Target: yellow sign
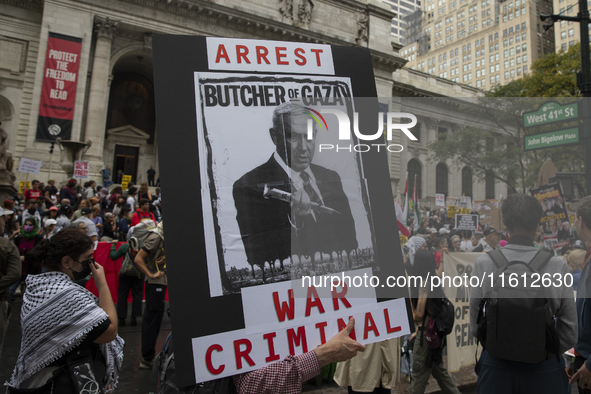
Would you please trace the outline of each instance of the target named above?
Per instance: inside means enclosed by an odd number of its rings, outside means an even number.
[[[470,214],[470,209],[466,208],[461,208],[459,212],[461,214]]]
[[[130,183],[131,181],[131,175],[123,175],[122,180],[122,189],[127,189],[129,181]]]
[[[447,208],[447,217],[450,218],[455,218],[455,216],[457,213],[457,207],[454,205],[448,205]]]
[[[26,187],[24,181],[21,181],[20,184],[20,194],[24,194],[25,190],[29,189],[30,187],[30,183],[28,180],[26,183]]]

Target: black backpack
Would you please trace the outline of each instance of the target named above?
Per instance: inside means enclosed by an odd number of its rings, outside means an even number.
[[[442,297],[438,303],[436,307],[436,314],[435,323],[440,334],[445,337],[451,333],[453,329],[455,320],[455,309],[453,304],[447,297]]]
[[[500,250],[495,250],[487,253],[498,268],[494,278],[493,286],[481,301],[477,320],[478,326],[478,339],[484,348],[494,357],[501,359],[526,363],[536,363],[553,358],[558,352],[559,342],[555,327],[555,321],[552,315],[544,287],[541,283],[541,270],[552,256],[547,252],[539,251],[529,264],[522,261],[508,261]],[[518,279],[515,287],[508,281],[511,274]],[[531,286],[537,276],[539,288]],[[524,286],[523,275],[527,277],[527,286]],[[500,274],[504,274],[504,284],[502,279]]]

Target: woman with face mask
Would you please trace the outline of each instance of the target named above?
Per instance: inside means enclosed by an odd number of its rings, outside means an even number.
[[[22,338],[20,351],[10,383],[11,388],[28,389],[46,386],[49,392],[64,394],[87,392],[109,392],[115,389],[123,356],[123,340],[117,335],[118,325],[116,310],[106,281],[103,267],[93,260],[93,244],[89,237],[75,229],[66,228],[53,236],[50,241],[41,244],[30,252],[31,261],[42,263],[49,271],[38,275],[29,276],[21,310]],[[84,288],[73,283],[77,279],[86,277],[91,272],[99,292],[98,298]]]
[[[13,240],[19,251],[22,264],[22,273],[21,278],[10,287],[8,301],[10,302],[14,300],[14,294],[19,285],[24,281],[28,275],[41,273],[41,267],[31,263],[27,257],[28,253],[43,240],[43,234],[40,230],[37,220],[33,217],[29,217],[25,221],[23,226]]]

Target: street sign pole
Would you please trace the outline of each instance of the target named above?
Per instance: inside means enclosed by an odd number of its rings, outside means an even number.
[[[582,137],[584,142],[585,160],[585,189],[586,195],[591,195],[591,61],[589,43],[589,33],[588,29],[590,20],[587,0],[578,0],[579,11],[576,17],[572,17],[560,15],[553,15],[541,14],[539,19],[543,22],[549,19],[553,24],[557,21],[568,21],[579,22],[580,26],[581,59],[582,71],[577,74],[577,84],[583,97],[582,104]],[[544,31],[547,31],[553,25],[544,25]]]

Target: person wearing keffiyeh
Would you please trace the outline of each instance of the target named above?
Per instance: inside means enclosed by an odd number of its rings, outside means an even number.
[[[20,351],[9,386],[20,389],[28,389],[39,387],[38,379],[45,373],[54,374],[53,392],[63,394],[78,393],[70,374],[67,360],[69,355],[88,352],[92,359],[92,371],[99,386],[92,391],[97,393],[110,392],[116,387],[122,362],[124,341],[117,335],[118,324],[116,312],[105,277],[104,268],[93,260],[93,244],[86,235],[75,229],[66,228],[53,236],[49,242],[43,242],[30,252],[28,256],[32,261],[43,264],[48,272],[27,277],[21,312],[22,334]],[[98,298],[81,286],[76,285],[73,281],[79,277],[88,275],[87,271],[91,272],[99,292]]]
[[[407,250],[408,261],[411,266],[414,265],[414,257],[417,251],[422,248],[426,245],[426,240],[419,236],[412,236],[404,246],[404,249]]]

